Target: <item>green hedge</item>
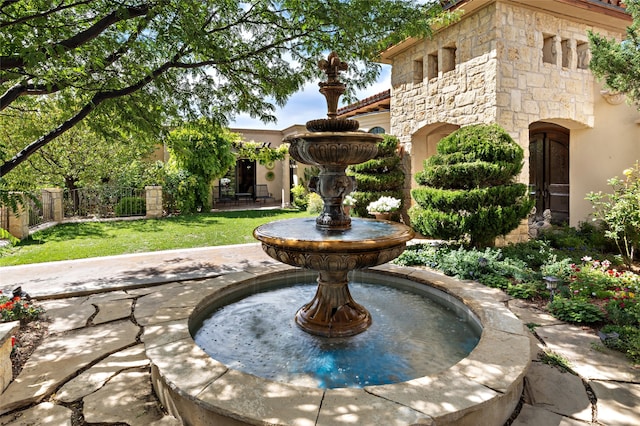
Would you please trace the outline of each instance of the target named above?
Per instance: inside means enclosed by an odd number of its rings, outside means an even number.
[[[352,209],[353,214],[363,217],[368,217],[367,207],[370,203],[377,200],[383,196],[389,196],[403,200],[403,188],[405,176],[401,166],[401,158],[398,153],[398,139],[390,135],[384,135],[383,140],[377,144],[378,152],[376,157],[366,162],[348,167],[347,174],[355,178],[357,187],[352,195],[356,200],[356,204]]]

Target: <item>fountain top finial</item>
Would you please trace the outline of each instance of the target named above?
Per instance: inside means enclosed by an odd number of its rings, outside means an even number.
[[[339,84],[345,86],[339,82],[338,77],[340,71],[346,71],[348,68],[348,64],[345,62],[340,60],[336,52],[331,52],[326,60],[322,58],[318,63],[319,68],[324,71],[328,78],[326,83],[331,84]]]
[[[353,131],[358,129],[359,125],[357,121],[353,120],[337,119],[337,108],[339,97],[346,91],[346,86],[339,81],[339,72],[348,70],[348,64],[340,59],[336,52],[332,51],[326,59],[321,59],[318,63],[319,68],[327,75],[327,81],[319,82],[320,92],[326,97],[328,113],[327,113],[328,119],[312,120],[307,123],[307,129],[312,132],[329,131]]]

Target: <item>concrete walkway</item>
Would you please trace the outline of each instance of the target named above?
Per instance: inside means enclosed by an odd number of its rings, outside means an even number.
[[[88,423],[142,425],[178,425],[178,420],[164,414],[151,388],[149,363],[140,340],[142,330],[160,319],[159,311],[169,314],[178,308],[180,294],[221,279],[224,275],[258,270],[277,263],[264,254],[258,244],[169,251],[0,268],[0,288],[13,289],[19,285],[43,305],[50,320],[49,335],[34,352],[21,373],[0,396],[0,425],[83,425]],[[513,299],[507,302],[509,308],[527,324],[535,324],[531,336],[534,358],[526,380],[522,406],[513,425],[640,425],[640,368],[632,366],[621,354],[604,348],[590,330],[560,322],[524,301]],[[545,349],[568,359],[575,374],[563,372],[538,360],[537,354]]]

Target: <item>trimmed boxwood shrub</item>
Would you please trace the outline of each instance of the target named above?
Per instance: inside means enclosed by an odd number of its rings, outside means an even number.
[[[403,200],[403,188],[405,175],[401,167],[401,158],[398,153],[398,139],[390,135],[384,135],[382,141],[378,143],[378,152],[375,158],[360,164],[347,167],[347,174],[354,177],[357,185],[357,190],[351,195],[356,199],[356,203],[352,210],[358,216],[364,217],[368,216],[367,207],[371,202],[378,200],[381,196],[388,196]]]
[[[424,169],[416,174],[415,180],[422,186],[411,191],[416,204],[409,212],[412,226],[423,235],[439,238],[458,240],[469,238],[471,245],[477,247],[492,245],[496,237],[512,231],[530,212],[533,202],[527,196],[527,188],[525,184],[514,182],[522,168],[524,155],[522,148],[499,126],[495,124],[463,127],[440,141],[437,147],[437,153],[424,161]]]

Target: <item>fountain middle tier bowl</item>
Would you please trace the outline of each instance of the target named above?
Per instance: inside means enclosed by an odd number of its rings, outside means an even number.
[[[406,243],[414,237],[414,231],[408,226],[395,222],[356,218],[352,219],[351,228],[347,230],[331,231],[316,229],[315,218],[298,218],[271,222],[260,226],[254,230],[254,237],[262,242],[263,248],[270,257],[287,264],[315,270],[336,271],[359,269],[383,264],[397,257],[404,250]]]
[[[374,158],[377,153],[377,144],[384,139],[379,135],[362,132],[315,132],[297,134],[286,138],[283,141],[289,143],[289,152],[292,158],[305,164],[320,166],[344,166],[358,164]]]

